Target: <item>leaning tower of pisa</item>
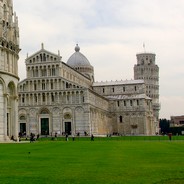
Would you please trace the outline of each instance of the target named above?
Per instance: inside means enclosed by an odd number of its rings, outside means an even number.
[[[158,132],[159,130],[159,112],[160,108],[159,99],[159,68],[156,63],[155,61],[156,55],[153,53],[149,53],[146,52],[135,55],[137,56],[137,63],[134,67],[134,79],[141,79],[145,81],[146,90],[145,88],[145,90],[148,97],[152,98],[153,109],[154,121],[155,128],[155,132]]]
[[[13,11],[13,5],[12,0],[0,0],[0,141],[6,141],[10,140],[10,137],[14,136],[15,139],[17,139],[18,131],[18,100],[17,87],[19,79],[18,74],[18,68],[19,50],[20,52],[19,45],[19,36],[18,19],[16,15]]]

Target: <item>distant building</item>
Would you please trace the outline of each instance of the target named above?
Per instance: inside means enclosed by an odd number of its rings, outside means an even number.
[[[11,139],[9,138],[13,135],[16,140],[18,136],[18,96],[17,87],[19,78],[18,75],[18,68],[19,50],[20,52],[19,45],[19,36],[18,19],[16,15],[13,11],[13,4],[11,0],[1,0],[0,3],[0,141],[7,141]]]
[[[171,120],[170,127],[184,127],[184,115],[180,116],[171,116]]]
[[[62,62],[62,58],[59,53],[55,54],[44,49],[43,43],[41,50],[26,58],[26,63],[27,77],[18,84],[19,98],[19,131],[28,135],[32,133],[44,135],[48,135],[56,133],[61,134],[77,134],[84,135],[84,133],[98,135],[114,134],[129,135],[152,135],[156,133],[157,129],[157,121],[159,108],[158,99],[159,95],[158,78],[158,68],[155,64],[155,55],[145,53],[141,55],[142,59],[138,59],[138,64],[135,68],[135,80],[116,81],[104,82],[94,82],[94,69],[86,57],[81,53],[78,44],[75,48],[75,52],[66,63]],[[150,72],[148,76],[144,75],[145,71]],[[146,62],[139,64],[140,60]],[[147,57],[151,63],[147,63]]]

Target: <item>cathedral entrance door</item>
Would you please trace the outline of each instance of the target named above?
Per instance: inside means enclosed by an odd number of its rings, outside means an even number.
[[[65,122],[65,133],[68,133],[66,134],[71,135],[71,122]]]
[[[26,123],[20,123],[20,132],[22,133],[26,132]]]
[[[49,135],[49,118],[41,118],[41,135]]]

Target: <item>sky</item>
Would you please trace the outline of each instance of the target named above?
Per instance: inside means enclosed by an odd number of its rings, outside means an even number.
[[[161,107],[160,114],[160,118],[170,119],[170,116],[184,115],[184,21],[184,0],[90,0],[14,0],[14,10],[19,18],[20,40],[20,47],[21,49],[19,63],[19,76],[21,81],[26,78],[26,72],[25,61],[27,54],[31,55],[41,49],[41,43],[44,43],[44,48],[49,51],[56,53],[60,51],[63,62],[67,62],[69,58],[74,52],[75,45],[79,44],[81,51],[89,60],[95,71],[95,81],[103,81],[130,80],[134,78],[133,66],[137,63],[136,54],[144,51],[143,45],[145,44],[145,48],[146,52],[156,53],[156,63],[160,69],[160,77],[159,81],[160,87],[160,101]]]

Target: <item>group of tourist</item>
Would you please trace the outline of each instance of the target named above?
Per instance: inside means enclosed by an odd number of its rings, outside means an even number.
[[[69,136],[70,135],[66,134],[65,139],[67,142],[69,140]],[[91,137],[91,141],[94,141],[94,135],[92,133]],[[76,136],[72,135],[72,140],[75,141],[75,137]],[[78,136],[80,135],[78,134],[77,134]],[[86,135],[85,134],[85,136],[86,136]]]
[[[37,140],[38,140],[40,136],[39,134],[35,135],[34,133],[31,133],[29,138],[30,142],[31,143],[32,143]],[[26,136],[26,134],[19,133],[19,141],[20,143],[21,139],[25,137],[26,140],[28,140],[28,136]],[[57,140],[58,135],[57,131],[54,135],[54,137],[52,133],[51,137],[51,140]],[[67,133],[65,133],[65,140],[68,141],[69,141],[69,134]],[[74,140],[75,142],[75,136],[73,133],[71,137],[73,142]],[[94,141],[94,135],[92,134],[90,138],[91,141]],[[15,140],[14,136],[13,135],[11,138],[11,140],[16,141],[18,140]],[[78,137],[80,137],[80,133],[79,132],[75,135]],[[86,132],[83,133],[85,134],[83,135],[88,136],[88,133]]]
[[[30,136],[30,143],[31,143],[39,139],[40,135],[38,133],[36,137],[35,134],[31,133]]]
[[[30,143],[32,143],[37,140],[38,140],[40,136],[38,133],[36,137],[35,134],[31,133],[30,136]],[[57,140],[57,135],[58,137],[57,131],[54,136],[54,138],[52,135],[51,140]],[[66,133],[65,136],[65,140],[68,141],[69,141],[69,134]],[[91,137],[91,141],[94,141],[94,136],[92,133]],[[75,141],[75,137],[76,136],[72,135],[72,141]],[[80,135],[80,133],[77,133],[78,138]],[[87,133],[86,132],[85,136],[89,135]]]

